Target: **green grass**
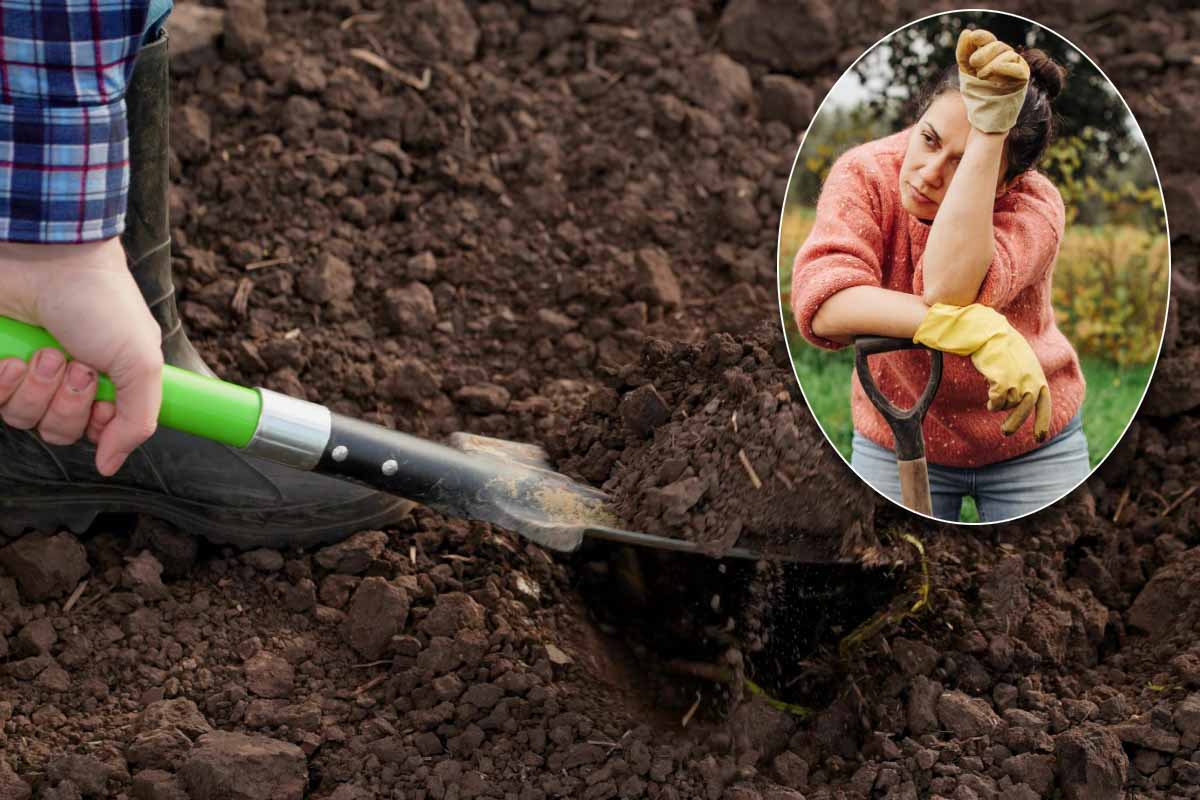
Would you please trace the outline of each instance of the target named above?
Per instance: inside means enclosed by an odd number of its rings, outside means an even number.
[[[1153,365],[1149,364],[1121,367],[1112,361],[1091,357],[1083,357],[1080,362],[1088,385],[1083,406],[1083,424],[1085,435],[1088,440],[1091,466],[1095,467],[1118,441],[1132,417],[1150,378]]]

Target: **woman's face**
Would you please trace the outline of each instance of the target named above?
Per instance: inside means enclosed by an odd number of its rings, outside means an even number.
[[[933,219],[944,197],[963,154],[971,127],[966,115],[966,108],[960,92],[948,91],[936,98],[912,130],[900,172],[900,195],[903,206],[908,213],[925,220]],[[1005,158],[1002,162],[996,190],[998,196],[1004,189],[1002,177],[1006,167]]]

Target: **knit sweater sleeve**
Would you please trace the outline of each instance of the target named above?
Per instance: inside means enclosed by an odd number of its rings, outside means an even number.
[[[977,302],[995,308],[1004,308],[1029,286],[1039,282],[1054,265],[1065,228],[1065,207],[1059,191],[1047,177],[1035,172],[1031,172],[1022,178],[1023,184],[1020,191],[1013,191],[996,207],[993,224],[995,246],[993,257],[977,294]]]
[[[860,285],[881,286],[884,237],[880,199],[867,171],[871,169],[870,161],[852,150],[835,162],[822,188],[812,229],[794,258],[791,294],[792,311],[800,332],[812,344],[827,349],[840,349],[845,345],[815,334],[812,329],[812,320],[824,302],[841,290]]]

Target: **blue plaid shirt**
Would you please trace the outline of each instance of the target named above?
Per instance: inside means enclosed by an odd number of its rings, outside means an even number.
[[[129,154],[124,95],[147,25],[151,0],[0,0],[0,241],[43,243],[78,243],[115,237],[123,231],[129,180]],[[155,0],[156,12],[163,5]]]

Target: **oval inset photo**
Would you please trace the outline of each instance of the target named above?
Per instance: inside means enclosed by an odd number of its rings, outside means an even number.
[[[783,322],[799,386],[825,436],[864,482],[903,507],[938,520],[991,523],[1012,520],[1051,505],[1085,480],[1120,440],[1146,394],[1163,338],[1170,280],[1170,249],[1161,191],[1149,149],[1127,105],[1101,71],[1075,45],[1033,21],[1007,13],[975,11],[928,16],[890,34],[858,59],[829,91],[801,142],[786,192],[779,239],[779,286]]]

